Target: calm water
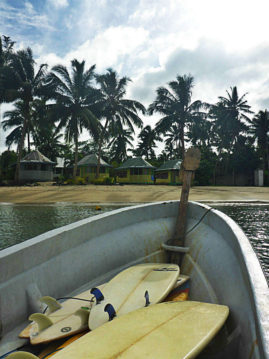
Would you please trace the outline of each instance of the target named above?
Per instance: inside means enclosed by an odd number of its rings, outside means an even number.
[[[102,210],[97,210],[91,205],[62,204],[48,205],[16,205],[6,204],[2,205],[0,203],[0,250],[34,237],[47,231],[57,228],[94,215],[99,214],[118,208],[119,207],[108,207],[100,206]]]
[[[93,206],[82,204],[57,204],[53,205],[0,205],[0,250],[15,244],[16,244],[50,230],[76,221],[91,216],[115,209],[116,207],[105,207],[101,206],[102,210],[97,212]],[[222,211],[235,220],[243,229],[250,240],[255,251],[260,261],[267,278],[269,280],[269,205],[233,204],[227,204],[225,205],[214,205],[212,206]]]
[[[258,257],[261,265],[264,271],[267,281],[269,281],[269,205],[245,204],[228,204],[224,205],[210,205],[213,207],[223,212],[232,218],[238,224],[239,224],[251,242],[252,246]]]

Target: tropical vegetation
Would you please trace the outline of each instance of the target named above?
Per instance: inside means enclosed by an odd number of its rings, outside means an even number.
[[[96,66],[86,67],[86,61],[72,60],[69,68],[60,64],[49,69],[46,64],[36,65],[31,48],[15,50],[15,42],[7,36],[1,36],[0,41],[0,104],[11,103],[13,107],[3,113],[1,126],[7,148],[0,156],[0,178],[11,179],[14,175],[14,182],[19,182],[20,158],[36,148],[55,163],[58,157],[64,158],[65,166],[69,168],[68,175],[78,182],[78,161],[84,156],[90,153],[96,153],[98,160],[96,178],[98,182],[101,158],[117,167],[127,159],[134,156],[142,157],[156,167],[171,159],[184,159],[184,154],[187,147],[196,146],[200,148],[202,155],[201,164],[194,180],[201,185],[218,183],[216,179],[223,177],[224,185],[228,177],[233,178],[232,183],[236,185],[236,178],[241,174],[252,176],[256,168],[263,168],[265,184],[269,185],[269,113],[267,108],[254,113],[247,99],[247,94],[240,95],[237,86],[231,87],[224,96],[220,95],[216,103],[208,104],[201,100],[193,100],[194,79],[191,74],[178,74],[175,79],[165,84],[161,84],[152,95],[153,101],[147,108],[140,102],[126,96],[131,79],[126,76],[121,77],[114,69],[109,68],[103,73],[96,73]],[[155,126],[152,121],[152,114],[158,117]],[[111,177],[115,174],[112,168]]]

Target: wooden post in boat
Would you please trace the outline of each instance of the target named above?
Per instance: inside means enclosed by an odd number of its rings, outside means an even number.
[[[183,181],[180,200],[178,216],[176,222],[175,236],[174,237],[171,244],[175,246],[184,246],[186,227],[187,214],[188,200],[191,183],[194,171],[199,167],[201,155],[199,148],[189,148],[185,154],[183,164]],[[178,263],[180,258],[180,253],[176,253],[174,252],[171,257],[171,262]]]

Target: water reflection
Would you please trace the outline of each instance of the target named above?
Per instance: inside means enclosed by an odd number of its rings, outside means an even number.
[[[228,204],[224,205],[213,205],[211,206],[223,212],[232,218],[236,222],[239,224],[249,239],[260,261],[261,265],[268,280],[269,280],[269,205],[235,204]]]
[[[53,205],[0,205],[0,217],[1,221],[0,232],[0,250],[34,237],[49,230],[69,224],[84,218],[109,211],[121,207],[105,207],[101,206],[101,211],[96,211],[94,207],[84,204],[57,204]],[[263,268],[267,278],[269,278],[269,205],[232,204],[219,205],[213,204],[212,206],[224,212],[238,223],[242,228],[250,240]]]
[[[49,230],[57,228],[94,215],[106,212],[118,207],[101,207],[101,211],[96,211],[94,207],[85,205],[65,205],[58,204],[56,205],[0,205],[0,217],[1,221],[0,232],[0,250],[34,237]]]

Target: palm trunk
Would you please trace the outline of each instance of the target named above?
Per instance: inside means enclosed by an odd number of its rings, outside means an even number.
[[[26,133],[27,122],[25,118],[23,125],[22,133],[18,147],[17,155],[17,159],[15,175],[15,183],[17,184],[19,183],[20,171],[20,163],[22,155],[22,151],[24,146],[25,137]]]
[[[184,126],[180,126],[180,138],[181,146],[180,150],[182,151],[180,151],[182,156],[182,161],[184,160],[185,150],[184,132]]]
[[[266,164],[265,162],[265,169],[269,171],[269,145],[268,145],[266,150],[265,153],[265,158],[266,156],[265,160]]]
[[[78,136],[76,133],[75,138],[75,158],[73,172],[73,178],[75,179],[77,172],[78,155]]]
[[[96,178],[97,179],[99,178],[100,170],[101,153],[102,146],[104,135],[105,132],[108,124],[108,119],[106,119],[105,125],[102,132],[101,132],[99,141],[98,150],[98,159],[97,163]]]
[[[31,150],[30,149],[30,136],[29,125],[28,123],[27,136],[28,148],[28,152],[29,154]]]
[[[264,185],[267,186],[269,185],[269,147],[268,145],[265,149],[263,158],[264,176]]]

